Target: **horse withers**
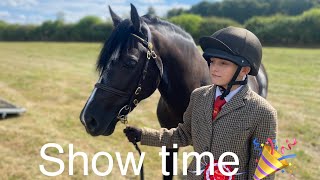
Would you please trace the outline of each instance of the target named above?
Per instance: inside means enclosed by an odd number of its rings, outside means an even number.
[[[131,19],[122,19],[109,8],[113,23],[114,28],[110,36],[104,44],[99,56],[97,63],[97,69],[100,73],[100,77],[93,90],[80,115],[80,119],[87,132],[93,136],[103,135],[108,136],[112,134],[118,121],[126,121],[126,115],[132,111],[138,104],[142,100],[149,97],[157,88],[161,95],[157,108],[157,116],[161,127],[172,128],[183,122],[183,114],[187,107],[189,102],[189,96],[194,89],[211,83],[207,62],[203,58],[191,36],[179,27],[166,21],[153,17],[147,15],[140,17],[135,7],[131,4]],[[249,76],[249,86],[263,97],[266,97],[268,80],[265,70],[262,66],[257,77]],[[167,171],[172,172],[172,157],[168,157],[167,164]],[[173,152],[177,150],[167,150],[167,152]]]

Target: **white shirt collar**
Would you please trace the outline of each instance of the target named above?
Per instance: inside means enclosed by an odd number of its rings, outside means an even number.
[[[234,90],[229,93],[224,99],[227,101],[225,102],[229,102],[235,94],[239,92],[243,86],[242,84],[241,86],[240,86]],[[218,96],[222,95],[222,92],[221,92],[219,87],[217,85],[215,96],[215,100]]]
[[[229,102],[234,95],[238,92],[240,91],[243,86],[244,85],[240,85],[238,88],[232,91],[224,98],[226,101],[227,102]],[[217,85],[215,96],[215,100],[218,96],[222,95],[222,92],[221,92],[219,87]],[[247,76],[246,74],[243,78],[244,81]]]

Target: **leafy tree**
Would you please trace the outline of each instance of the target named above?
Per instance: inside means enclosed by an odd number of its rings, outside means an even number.
[[[320,9],[312,9],[305,12],[301,15],[297,16],[293,16],[281,15],[280,14],[269,17],[254,17],[250,19],[245,23],[245,27],[255,33],[259,38],[263,44],[280,45],[320,45],[320,31],[319,33],[320,25]]]
[[[169,21],[180,26],[188,32],[194,37],[198,37],[199,33],[200,24],[201,24],[203,19],[202,18],[201,16],[192,14],[181,14],[183,15],[176,16],[169,19]]]
[[[170,10],[167,12],[167,18],[172,18],[170,17],[178,16],[186,12],[183,8],[174,8]]]
[[[316,0],[223,0],[225,1],[213,2],[204,1],[192,6],[190,10],[186,10],[179,12],[180,14],[184,13],[188,13],[197,14],[206,17],[215,16],[220,17],[224,17],[232,19],[242,23],[254,16],[263,16],[279,14],[279,13],[287,15],[296,15],[300,14],[305,11],[315,7],[319,6],[320,1]],[[168,17],[170,12],[171,18],[173,13],[169,10]]]
[[[148,8],[148,10],[147,14],[152,16],[156,16],[156,12],[154,8],[151,6]]]
[[[225,18],[211,17],[207,17],[209,18],[204,18],[200,26],[199,32],[200,36],[208,36],[212,35],[216,31],[229,26],[241,27],[243,25],[241,25],[235,21],[230,19]],[[199,39],[200,37],[196,38]]]
[[[96,26],[103,23],[101,19],[95,16],[87,16],[83,18],[73,27],[72,32],[73,39],[77,41],[95,41],[96,38],[94,32]]]

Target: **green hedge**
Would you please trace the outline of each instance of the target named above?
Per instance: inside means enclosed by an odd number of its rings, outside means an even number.
[[[181,27],[192,35],[192,37],[198,37],[199,35],[199,30],[201,27],[201,23],[203,22],[203,18],[201,16],[192,14],[181,14],[183,15],[176,16],[169,19],[169,21]]]
[[[191,34],[195,41],[196,42],[198,42],[199,38],[203,36],[208,36],[212,34],[216,31],[222,28],[230,26],[234,26],[241,27],[241,25],[233,20],[224,18],[212,17],[203,18],[200,16],[192,14],[181,14],[183,15],[176,16],[169,19],[169,21],[181,27],[185,30]]]
[[[3,21],[0,21],[0,40],[5,41],[84,41],[91,42],[104,41],[110,34],[113,28],[112,22],[103,23],[99,18],[92,16],[88,16],[81,19],[77,24],[66,24],[61,21],[44,21],[41,25],[37,26],[33,25],[28,25],[8,24]]]
[[[215,32],[223,28],[230,26],[240,27],[243,25],[241,25],[235,21],[231,20],[231,19],[215,17],[211,17],[207,18],[204,18],[200,26],[199,33],[200,36],[199,37],[195,37],[195,40],[198,41],[201,36],[209,36],[213,34]]]
[[[287,15],[292,16],[298,15],[312,8],[319,7],[320,1],[318,0],[223,0],[221,1],[202,1],[196,4],[191,6],[190,10],[178,9],[173,9],[168,11],[167,16],[168,17],[176,16],[185,13],[197,14],[203,17],[210,17],[212,16],[229,18],[234,20],[240,23],[243,23],[249,19],[255,16],[271,16],[279,13]]]
[[[277,15],[270,17],[256,17],[252,18],[245,23],[245,27],[250,30],[258,36],[262,43],[272,45],[320,45],[320,9],[312,9],[305,12],[299,16],[291,16]]]

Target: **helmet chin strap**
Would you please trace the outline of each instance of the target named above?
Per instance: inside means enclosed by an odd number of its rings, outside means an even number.
[[[237,78],[240,72],[242,67],[240,66],[239,65],[231,80],[228,84],[226,89],[221,86],[218,86],[224,90],[224,91],[220,97],[222,99],[227,96],[230,92],[233,85],[243,85],[247,84],[247,74],[244,80],[240,81],[236,81]]]

